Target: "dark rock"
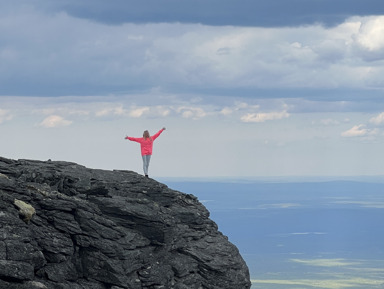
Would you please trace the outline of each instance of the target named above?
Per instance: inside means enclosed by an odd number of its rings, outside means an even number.
[[[110,171],[89,169],[74,163],[49,161],[11,160],[0,157],[0,288],[21,289],[152,289],[160,288],[189,289],[250,289],[249,271],[236,247],[219,232],[217,226],[209,217],[209,213],[196,197],[172,190],[163,184],[129,171]]]

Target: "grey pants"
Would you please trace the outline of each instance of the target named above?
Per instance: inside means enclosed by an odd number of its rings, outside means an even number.
[[[151,155],[142,155],[143,162],[143,166],[144,174],[147,175],[148,175],[148,171]]]

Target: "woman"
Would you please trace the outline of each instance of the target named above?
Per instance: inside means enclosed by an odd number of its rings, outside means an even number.
[[[142,138],[138,138],[130,137],[126,136],[125,139],[126,139],[140,143],[141,147],[141,151],[143,162],[143,167],[145,176],[148,177],[148,169],[150,160],[152,153],[153,143],[155,140],[166,128],[164,127],[155,134],[156,135],[150,136],[148,130],[145,130]]]

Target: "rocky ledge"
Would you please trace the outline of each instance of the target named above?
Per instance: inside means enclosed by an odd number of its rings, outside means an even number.
[[[113,171],[90,169],[74,163],[53,161],[11,160],[0,157],[0,288],[15,289],[141,289],[145,288],[206,289],[250,289],[249,271],[237,248],[218,230],[217,226],[209,217],[209,213],[196,197],[173,190],[162,184],[129,171]]]

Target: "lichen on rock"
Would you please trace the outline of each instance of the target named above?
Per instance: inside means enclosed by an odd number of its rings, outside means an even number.
[[[19,213],[23,218],[24,222],[29,223],[33,216],[36,212],[34,208],[29,204],[20,200],[15,199],[14,201],[14,205],[19,209]]]

